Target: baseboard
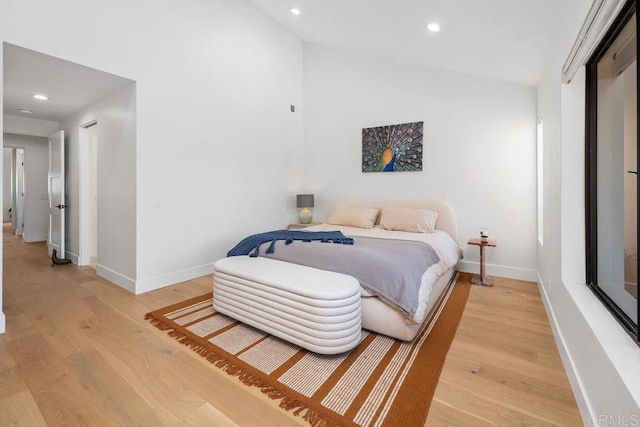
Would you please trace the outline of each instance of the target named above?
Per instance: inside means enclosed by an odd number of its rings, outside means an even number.
[[[6,331],[6,319],[5,315],[1,310],[0,313],[0,334],[4,334]]]
[[[70,260],[74,265],[78,265],[79,260],[79,256],[77,254],[67,251],[65,251],[65,258]]]
[[[538,273],[534,270],[526,269],[515,267],[511,267],[489,264],[485,264],[486,272],[488,275],[508,278],[527,281],[536,282],[538,278]],[[464,272],[475,273],[479,273],[480,267],[479,262],[465,261],[463,260],[459,262],[458,270]]]
[[[136,285],[136,281],[123,275],[99,264],[96,267],[96,274],[101,277],[113,283],[130,292],[135,294]]]
[[[557,324],[556,317],[550,303],[547,291],[543,285],[543,281],[538,272],[536,272],[537,280],[536,280],[549,321],[559,353],[573,392],[580,414],[584,420],[590,419],[591,414],[595,413],[592,406],[589,401],[587,392],[578,374],[574,360],[568,348],[563,335]]]
[[[214,270],[213,263],[210,263],[202,265],[154,277],[140,280],[136,282],[136,287],[135,294],[139,294],[151,291],[178,283],[186,281],[207,275],[213,273]]]
[[[48,235],[46,234],[31,234],[23,233],[22,236],[24,241],[28,243],[38,242],[47,241]]]

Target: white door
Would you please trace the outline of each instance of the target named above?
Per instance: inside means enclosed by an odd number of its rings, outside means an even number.
[[[57,252],[57,258],[65,258],[65,196],[64,191],[65,187],[64,148],[64,131],[61,130],[56,132],[48,137],[49,153],[48,184],[49,217],[48,250],[50,256],[55,248]]]
[[[13,148],[5,147],[3,149],[3,172],[2,170],[3,178],[2,188],[3,198],[3,222],[8,222],[12,220],[12,197],[13,191],[11,187],[13,182],[12,173],[12,162]]]
[[[16,149],[16,186],[15,190],[16,202],[16,220],[15,235],[21,236],[24,231],[24,210],[25,206],[24,199],[25,201],[24,172],[24,149]]]
[[[93,121],[81,127],[80,132],[80,143],[79,147],[80,161],[79,165],[80,185],[80,196],[79,200],[80,208],[80,255],[78,265],[89,265],[95,268],[97,261],[98,231],[98,204],[97,165],[98,147],[97,122]]]
[[[17,186],[16,179],[16,163],[17,149],[13,148],[12,150],[11,169],[11,206],[12,212],[11,225],[14,232],[17,228],[17,203],[16,190]]]

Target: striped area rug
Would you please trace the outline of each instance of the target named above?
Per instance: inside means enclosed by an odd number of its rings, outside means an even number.
[[[321,355],[312,353],[214,311],[212,307],[212,294],[204,295],[148,313],[146,317],[159,329],[169,331],[169,335],[186,345],[219,368],[238,378],[246,385],[259,387],[269,397],[280,400],[280,407],[302,417],[314,426],[420,426],[424,424],[445,358],[456,331],[469,293],[471,275],[461,272],[454,280],[438,308],[438,319],[427,323],[412,342],[399,341],[386,336],[363,330],[361,344],[351,352],[337,355]]]

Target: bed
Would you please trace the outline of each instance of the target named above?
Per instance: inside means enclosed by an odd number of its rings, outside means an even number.
[[[437,318],[438,308],[450,289],[462,253],[457,243],[458,239],[457,219],[453,207],[444,201],[382,202],[355,200],[339,200],[333,207],[326,223],[308,227],[298,233],[303,236],[308,232],[340,232],[349,239],[339,239],[332,243],[353,243],[368,256],[366,245],[382,245],[383,254],[378,254],[376,265],[382,265],[381,269],[368,268],[368,261],[350,259],[353,250],[334,245],[295,243],[274,240],[270,247],[266,244],[260,245],[254,255],[342,273],[346,265],[363,264],[367,270],[361,277],[355,274],[361,283],[361,323],[363,328],[406,341],[412,340],[424,325],[428,325]],[[389,288],[394,295],[388,293],[388,288],[369,287],[370,276],[381,277],[387,278],[387,273],[393,282],[398,273],[403,280],[416,285],[404,292],[399,292],[400,286],[395,284]],[[299,255],[308,250],[319,250],[332,254],[318,267],[316,258],[324,257],[312,252],[314,260],[308,262],[309,254]],[[418,252],[404,252],[405,248],[418,250]],[[431,258],[428,263],[422,259]],[[334,251],[343,255],[333,255]],[[317,236],[323,233],[313,233]]]

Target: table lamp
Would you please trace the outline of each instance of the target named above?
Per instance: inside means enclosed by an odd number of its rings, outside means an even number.
[[[307,224],[311,223],[313,215],[314,199],[314,194],[297,194],[297,206],[299,214],[299,222],[302,224]]]

